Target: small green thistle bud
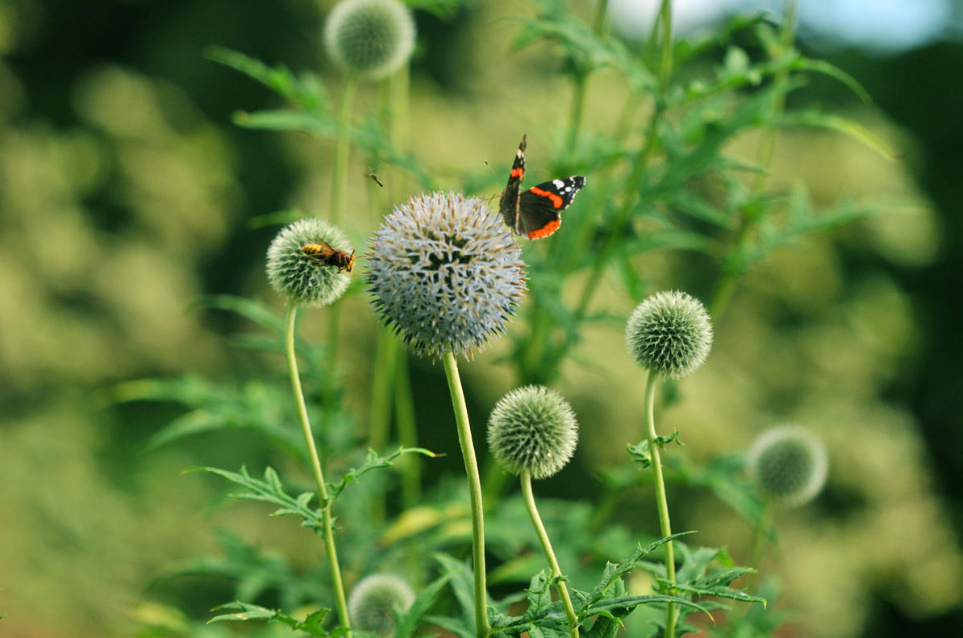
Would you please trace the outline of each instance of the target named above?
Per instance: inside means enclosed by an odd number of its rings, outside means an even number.
[[[404,614],[411,607],[416,594],[404,579],[391,574],[377,573],[362,579],[355,587],[348,600],[348,614],[355,629],[373,633],[386,638],[395,634],[396,628],[395,610]]]
[[[365,280],[373,308],[384,324],[392,328],[411,351],[425,356],[438,357],[445,353],[470,354],[475,349],[481,349],[492,336],[502,333],[521,301],[525,288],[525,277],[519,249],[509,230],[481,199],[465,197],[459,194],[434,193],[415,197],[395,209],[369,239]]]
[[[279,294],[296,303],[308,306],[329,305],[342,296],[350,281],[350,276],[340,267],[321,263],[303,252],[304,246],[324,244],[337,251],[353,252],[347,238],[342,231],[320,218],[307,218],[295,222],[282,229],[272,242],[267,252],[267,272],[270,283]]]
[[[410,11],[398,0],[343,0],[334,7],[327,20],[324,31],[324,41],[330,56],[340,65],[374,79],[388,76],[402,66],[410,57],[414,47],[415,27]]]
[[[651,296],[638,305],[628,320],[626,332],[626,341],[630,353],[640,365],[663,377],[678,378],[688,375],[704,363],[710,351],[713,335],[710,318],[702,303],[684,292],[671,291],[658,293]]]
[[[559,393],[542,386],[526,386],[512,391],[503,397],[496,405],[491,414],[488,427],[488,443],[494,458],[509,472],[516,475],[528,470],[533,478],[540,479],[552,476],[565,466],[574,454],[578,436],[578,427],[574,411]]]
[[[807,430],[796,426],[781,426],[764,431],[754,442],[748,454],[748,465],[749,475],[763,493],[773,500],[796,506],[801,505],[813,499],[825,485],[828,469],[828,462],[825,448],[820,439]]]

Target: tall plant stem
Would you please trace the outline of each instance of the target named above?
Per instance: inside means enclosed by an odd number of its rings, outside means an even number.
[[[352,72],[346,76],[342,91],[338,123],[338,133],[336,142],[331,189],[331,202],[330,221],[336,225],[340,224],[343,216],[344,198],[347,188],[347,175],[350,146],[350,131],[354,101],[359,80],[358,75]]]
[[[740,211],[742,215],[741,223],[735,240],[723,265],[723,271],[709,306],[710,313],[716,322],[727,308],[737,283],[745,268],[742,259],[748,243],[753,236],[761,214],[754,202],[764,193],[773,159],[779,129],[774,123],[767,127],[757,153],[757,165],[760,169],[754,182],[749,206]],[[784,21],[782,27],[779,49],[774,57],[786,54],[793,46],[797,0],[786,0]],[[785,109],[785,99],[788,88],[789,68],[782,68],[775,74],[774,83],[776,89],[769,115],[771,122],[779,117]]]
[[[645,418],[645,434],[651,458],[651,463],[655,479],[655,485],[661,535],[664,537],[672,536],[665,485],[662,466],[660,449],[656,441],[657,436],[655,428],[654,412],[655,392],[658,375],[650,370],[645,390],[644,406]],[[671,541],[665,544],[665,561],[667,578],[674,586],[676,578],[673,545]],[[677,616],[674,602],[668,602],[666,608],[666,625],[665,638],[674,638]]]
[[[466,403],[455,356],[451,351],[442,355],[453,406],[460,445],[464,460],[469,485],[472,523],[475,618],[476,638],[486,638],[488,634],[486,579],[484,533],[482,493],[481,483],[474,448]]]
[[[418,446],[418,436],[410,376],[407,357],[401,350],[397,358],[394,390],[396,422],[397,420],[399,438],[403,446],[413,448]],[[406,511],[421,503],[421,469],[420,460],[412,454],[401,463],[403,505]]]
[[[354,99],[358,84],[358,75],[350,72],[346,79],[342,90],[338,133],[335,150],[331,188],[331,209],[328,217],[335,226],[340,225],[342,220],[347,182],[348,161],[350,148],[350,128]],[[329,361],[336,362],[340,328],[340,315],[337,304],[328,312],[328,332],[327,337],[328,355]]]
[[[567,587],[564,581],[560,567],[546,530],[538,512],[533,495],[530,472],[524,470],[520,477],[523,494],[530,517],[552,571],[552,575],[556,580],[556,585],[566,613],[571,638],[579,638],[578,621]]]
[[[755,531],[754,538],[748,565],[758,570],[765,549],[768,532],[772,525],[773,503],[769,498],[764,505]],[[755,573],[746,575],[745,585],[746,591],[751,591],[755,581]]]
[[[322,517],[322,530],[329,563],[330,574],[336,599],[336,606],[340,622],[346,630],[345,637],[351,638],[351,630],[343,584],[333,533],[330,509],[330,503],[319,456],[313,437],[298,371],[295,349],[295,324],[298,305],[292,302],[288,306],[285,322],[285,335],[284,340],[286,360],[293,392],[296,401],[299,421],[308,450],[311,467],[318,494]]]

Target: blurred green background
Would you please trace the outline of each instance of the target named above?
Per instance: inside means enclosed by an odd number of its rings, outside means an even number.
[[[195,464],[263,467],[266,453],[255,437],[210,435],[145,454],[145,440],[177,412],[154,404],[104,408],[97,391],[128,379],[195,374],[225,379],[277,369],[281,362],[236,351],[227,336],[240,322],[196,307],[202,294],[248,295],[281,306],[266,285],[262,258],[276,227],[251,229],[252,217],[292,207],[324,216],[333,144],[304,136],[243,130],[231,124],[232,112],[277,106],[277,99],[251,81],[204,58],[205,48],[215,44],[322,77],[336,96],[339,77],[323,56],[319,35],[328,7],[303,0],[266,2],[203,0],[0,0],[0,596],[0,636],[134,636],[142,603],[165,597],[156,579],[200,551],[217,552],[213,529],[228,526],[252,542],[284,547],[307,566],[318,560],[319,548],[292,523],[265,519],[262,511],[221,505],[222,485],[180,471]],[[833,82],[816,81],[798,96],[862,122],[900,151],[892,162],[840,135],[796,130],[780,135],[774,166],[774,187],[805,182],[816,202],[851,198],[878,206],[881,215],[771,256],[746,277],[721,324],[709,364],[685,384],[686,399],[666,415],[664,428],[682,430],[688,453],[697,459],[740,450],[763,428],[786,421],[806,425],[827,441],[831,460],[829,487],[813,506],[779,515],[780,543],[766,568],[781,574],[789,607],[801,610],[790,636],[963,635],[963,553],[961,547],[963,416],[961,256],[963,184],[963,45],[949,37],[960,6],[945,4],[945,26],[911,41],[852,37],[845,24],[823,24],[802,10],[801,42],[858,78],[877,102],[867,107]],[[528,132],[531,162],[559,144],[570,90],[549,50],[509,51],[517,26],[510,17],[531,14],[526,4],[507,1],[468,3],[446,20],[418,11],[419,48],[412,69],[411,129],[414,151],[445,187],[459,187],[455,175],[490,167],[501,179],[522,132]],[[538,489],[548,495],[592,498],[601,469],[624,460],[624,444],[637,438],[642,376],[623,359],[621,326],[590,330],[559,384],[580,417],[582,436],[575,465]],[[672,503],[675,529],[699,529],[701,543],[728,545],[738,557],[752,540],[750,527],[707,497],[679,490]],[[362,296],[346,301],[348,407],[364,422],[375,324]],[[476,428],[511,382],[497,345],[464,370]],[[440,366],[413,360],[419,420],[444,427],[450,418]],[[689,254],[664,252],[645,258],[654,290],[699,278]],[[585,128],[610,116],[610,84],[602,73],[592,81]],[[370,168],[355,155],[348,209],[367,210]],[[599,303],[622,317],[634,306],[608,281]],[[423,427],[425,446],[452,455],[455,433]],[[195,596],[197,618],[230,596],[226,588]],[[323,321],[307,312],[301,322],[306,337],[320,339]],[[650,495],[626,504],[627,516],[653,514]],[[358,247],[375,222],[358,216],[351,229]],[[751,157],[758,139],[746,137],[730,151]],[[372,103],[371,86],[362,89],[360,105]]]

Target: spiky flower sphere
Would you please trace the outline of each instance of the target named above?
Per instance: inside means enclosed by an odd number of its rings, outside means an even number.
[[[748,455],[748,467],[750,476],[764,494],[771,499],[791,505],[801,505],[811,500],[820,492],[826,481],[828,466],[826,450],[820,439],[807,430],[797,426],[781,426],[764,431],[752,445]]]
[[[328,17],[324,31],[325,45],[330,56],[339,64],[347,69],[357,71],[366,76],[375,79],[389,75],[402,66],[410,57],[414,47],[415,27],[410,11],[399,0],[344,0],[336,5]]]
[[[308,306],[319,306],[331,304],[342,296],[350,281],[350,276],[336,265],[328,265],[309,258],[302,251],[303,246],[325,242],[333,249],[351,253],[352,249],[345,234],[324,220],[316,218],[307,218],[295,222],[282,229],[269,246],[267,257],[267,272],[270,283],[279,294],[296,303]]]
[[[578,435],[578,426],[573,410],[560,394],[542,386],[526,386],[512,391],[503,397],[496,405],[491,414],[488,427],[488,443],[493,456],[510,473],[519,474],[527,470],[533,478],[540,479],[552,476],[568,463],[575,451]]]
[[[506,324],[519,305],[525,288],[524,264],[520,258],[520,249],[499,217],[489,209],[484,200],[453,193],[435,193],[415,197],[394,210],[371,236],[366,255],[368,270],[365,279],[376,314],[401,337],[411,351],[425,356],[438,357],[445,353],[468,354],[483,347],[490,337],[504,332]]]
[[[356,585],[348,600],[348,614],[355,629],[373,633],[386,638],[394,635],[396,628],[395,610],[404,613],[410,608],[416,595],[406,581],[395,575],[383,573],[367,576]]]
[[[640,365],[663,377],[678,378],[688,375],[704,363],[711,348],[713,333],[709,316],[702,303],[684,292],[672,291],[658,293],[649,297],[636,307],[627,323],[626,340],[630,353]]]

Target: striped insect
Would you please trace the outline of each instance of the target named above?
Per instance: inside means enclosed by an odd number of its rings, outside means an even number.
[[[334,249],[327,243],[322,240],[316,241],[318,242],[305,244],[301,249],[301,255],[318,265],[336,266],[339,272],[344,271],[351,272],[354,262],[354,250],[349,254],[346,252]]]

